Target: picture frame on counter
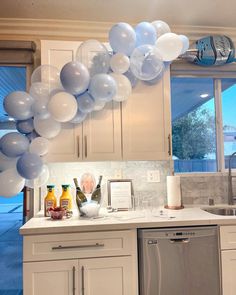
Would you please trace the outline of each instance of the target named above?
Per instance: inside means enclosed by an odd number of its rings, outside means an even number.
[[[108,180],[108,206],[112,206],[111,207],[116,209],[119,211],[123,211],[132,209],[133,205],[133,194],[134,196],[132,180],[130,179],[110,179],[112,180]]]

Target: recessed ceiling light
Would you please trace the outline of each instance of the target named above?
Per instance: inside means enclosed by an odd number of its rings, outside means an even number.
[[[12,117],[8,118],[8,121],[15,121],[14,118],[10,118]]]
[[[201,98],[205,98],[209,96],[209,94],[205,93],[204,93],[200,95]]]

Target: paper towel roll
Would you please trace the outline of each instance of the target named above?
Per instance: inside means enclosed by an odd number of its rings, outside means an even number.
[[[180,207],[181,205],[181,193],[180,180],[180,176],[167,176],[167,203],[168,207]]]

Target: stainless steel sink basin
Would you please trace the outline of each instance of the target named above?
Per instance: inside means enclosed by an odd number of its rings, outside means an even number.
[[[234,208],[219,208],[213,207],[215,208],[202,208],[202,210],[203,210],[210,213],[217,215],[230,216],[236,216],[236,207]]]

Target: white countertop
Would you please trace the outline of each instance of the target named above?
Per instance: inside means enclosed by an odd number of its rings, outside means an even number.
[[[91,219],[79,217],[77,212],[75,212],[74,216],[68,219],[58,220],[52,220],[48,217],[41,217],[40,215],[31,219],[19,229],[22,235],[46,234],[57,233],[66,233],[95,231],[118,230],[141,228],[168,227],[179,226],[210,225],[216,224],[219,225],[225,225],[236,224],[236,216],[221,216],[212,214],[195,207],[196,208],[186,208],[178,210],[174,210],[159,208],[152,212],[134,211],[121,212],[107,213],[105,210],[101,212],[99,218]],[[162,210],[163,214],[160,214],[160,210]]]

